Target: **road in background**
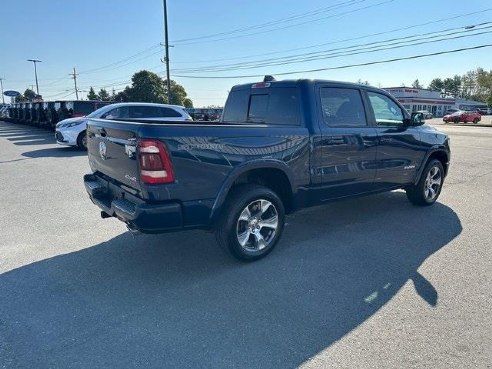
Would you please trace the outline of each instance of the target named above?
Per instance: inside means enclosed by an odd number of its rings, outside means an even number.
[[[452,163],[441,197],[433,207],[413,208],[402,191],[335,203],[302,211],[288,217],[284,236],[274,252],[261,261],[247,264],[237,262],[220,251],[211,233],[194,231],[153,236],[132,236],[121,222],[113,219],[102,220],[83,189],[82,176],[89,171],[86,153],[54,144],[53,133],[30,127],[0,122],[0,200],[2,205],[0,255],[0,368],[178,367],[243,368],[342,368],[490,368],[492,357],[492,256],[491,241],[492,128],[439,126],[451,135]]]

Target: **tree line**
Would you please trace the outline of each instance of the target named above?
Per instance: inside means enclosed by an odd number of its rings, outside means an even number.
[[[475,70],[469,71],[462,75],[456,75],[444,79],[438,78],[434,78],[427,87],[428,90],[440,91],[442,97],[448,97],[461,98],[483,102],[492,107],[492,71],[487,71],[482,68],[478,68]],[[412,84],[412,87],[417,88],[424,88],[417,78]]]
[[[88,100],[96,100],[120,102],[141,102],[166,103],[178,105],[182,105],[188,108],[192,108],[193,104],[192,100],[188,98],[184,87],[172,80],[170,82],[170,101],[168,101],[167,90],[167,85],[166,81],[154,73],[146,70],[143,70],[136,73],[132,76],[132,82],[131,86],[126,86],[124,90],[117,93],[113,90],[111,94],[104,88],[100,89],[98,93],[91,87],[87,96]]]
[[[172,80],[170,82],[171,89],[170,92],[170,102],[168,102],[166,79],[164,80],[156,74],[145,69],[134,74],[131,79],[132,83],[131,86],[126,86],[124,90],[116,93],[114,89],[110,92],[103,88],[96,92],[92,86],[87,95],[87,100],[93,100],[119,102],[141,102],[166,103],[184,106],[191,109],[193,105],[192,99],[188,98],[184,87]],[[31,102],[43,98],[30,89],[26,89],[24,93],[15,98],[15,102]]]

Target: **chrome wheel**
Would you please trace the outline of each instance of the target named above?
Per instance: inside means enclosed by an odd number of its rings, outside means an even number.
[[[424,185],[424,195],[427,201],[432,201],[436,198],[439,193],[440,188],[442,184],[442,174],[440,168],[434,165],[429,171],[426,178]]]
[[[258,199],[247,205],[240,214],[236,227],[236,234],[238,242],[243,249],[250,252],[260,251],[268,247],[275,238],[279,225],[279,219],[277,209],[270,201],[262,199]]]

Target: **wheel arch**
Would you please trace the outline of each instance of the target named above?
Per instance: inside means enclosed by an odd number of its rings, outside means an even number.
[[[418,174],[413,184],[417,184],[421,176],[424,169],[429,161],[435,159],[440,161],[444,169],[444,175],[447,176],[449,168],[449,164],[450,156],[449,151],[440,147],[436,147],[438,148],[434,148],[430,151],[422,162],[421,168],[419,170]]]
[[[217,219],[226,200],[233,190],[238,186],[250,183],[262,185],[269,188],[277,194],[282,201],[287,213],[293,208],[293,197],[295,192],[293,175],[290,169],[284,162],[277,161],[259,162],[248,163],[240,166],[234,169],[224,182],[214,203],[210,217],[211,225]]]

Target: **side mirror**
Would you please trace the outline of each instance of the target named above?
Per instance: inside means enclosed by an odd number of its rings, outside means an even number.
[[[414,126],[417,126],[425,124],[425,118],[423,113],[413,112],[411,115],[410,124]]]

